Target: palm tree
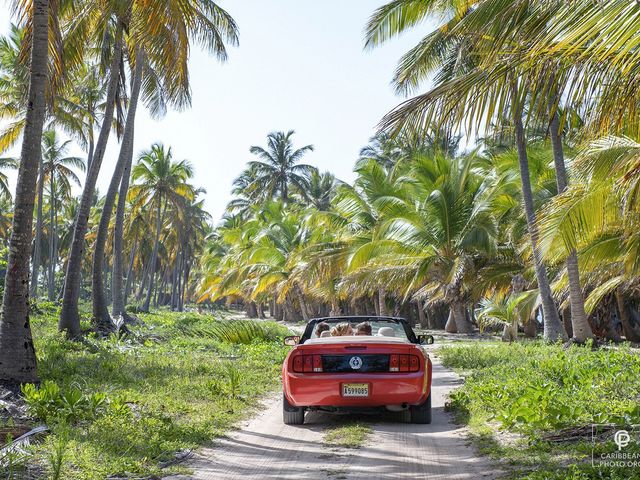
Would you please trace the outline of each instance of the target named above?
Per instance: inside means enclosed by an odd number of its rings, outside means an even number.
[[[109,331],[115,328],[109,315],[104,294],[103,279],[103,267],[105,248],[113,208],[119,188],[123,182],[128,186],[131,166],[131,159],[133,155],[133,140],[135,119],[142,82],[142,77],[144,62],[144,56],[139,49],[134,70],[129,106],[127,112],[127,118],[119,156],[106,194],[93,251],[92,276],[93,321],[96,328],[102,331]],[[119,236],[115,245],[119,249],[118,276],[122,276],[121,264],[122,254],[122,231],[124,218],[122,213],[118,219],[120,223],[115,227]],[[126,197],[127,192],[125,188],[121,193],[122,197]]]
[[[88,171],[82,194],[73,236],[66,273],[62,306],[58,327],[60,331],[65,331],[69,337],[74,338],[80,335],[80,320],[78,310],[78,304],[85,244],[85,235],[87,231],[92,199],[102,161],[106,148],[111,129],[122,59],[123,41],[123,28],[120,24],[113,35],[113,47],[109,64],[109,77],[106,95],[106,101],[101,128],[91,161],[91,167]]]
[[[45,119],[45,91],[48,69],[49,33],[49,20],[50,16],[48,0],[33,0],[30,13],[32,37],[28,98],[16,192],[12,232],[9,244],[9,255],[0,323],[0,379],[8,381],[33,382],[37,379],[35,350],[33,344],[29,321],[29,265],[32,235],[33,211],[36,189],[36,182],[41,155],[41,141],[43,126]]]
[[[64,157],[65,153],[71,142],[67,141],[59,143],[55,130],[48,130],[43,133],[42,142],[42,159],[39,166],[39,177],[37,185],[37,201],[36,230],[32,263],[32,278],[30,288],[30,294],[34,299],[37,295],[39,272],[41,265],[42,250],[43,212],[45,183],[49,185],[49,201],[51,220],[51,225],[54,225],[53,220],[57,210],[55,197],[56,191],[56,180],[62,183],[63,188],[69,192],[71,188],[70,181],[80,186],[80,180],[69,167],[74,167],[84,171],[84,162],[77,157]],[[49,260],[53,261],[54,241],[54,235],[49,235]],[[49,287],[49,299],[52,300],[52,287],[50,282]],[[49,264],[49,274],[55,268],[53,264]]]
[[[360,260],[359,271],[354,272],[365,282],[379,281],[407,296],[434,304],[443,301],[451,308],[447,332],[470,333],[473,327],[468,318],[468,309],[470,285],[479,281],[479,269],[484,260],[496,251],[497,225],[493,210],[493,192],[489,189],[482,171],[484,160],[476,155],[469,155],[450,160],[440,156],[421,156],[412,161],[411,170],[396,187],[399,191],[393,205],[387,205],[376,236],[371,243],[371,255]],[[392,201],[387,197],[384,201],[388,204]]]
[[[478,322],[482,330],[488,326],[499,325],[504,325],[508,334],[508,341],[511,342],[517,340],[518,325],[528,323],[534,311],[538,292],[534,290],[506,296],[502,295],[497,295],[492,298],[486,298],[481,301],[477,314]]]
[[[4,152],[16,142],[19,138],[24,126],[24,112],[27,99],[26,95],[29,79],[28,66],[20,61],[20,52],[25,38],[24,31],[12,23],[8,37],[0,37],[0,100],[0,118],[11,121],[9,125],[0,134],[0,152]]]
[[[134,51],[137,45],[145,52],[158,75],[147,75],[147,80],[142,86],[149,95],[162,100],[164,94],[177,107],[186,107],[191,101],[188,78],[188,61],[191,43],[197,43],[222,58],[226,58],[225,41],[237,45],[237,27],[229,14],[212,1],[200,2],[190,0],[181,9],[156,9],[134,2],[131,9],[124,8],[119,4],[109,5],[113,7],[113,18],[116,24],[113,46],[112,63],[110,70],[110,83],[107,92],[107,101],[103,123],[83,193],[79,217],[76,225],[73,245],[65,283],[65,291],[59,327],[73,336],[77,335],[79,330],[78,301],[80,291],[81,261],[90,206],[90,198],[94,190],[109,131],[108,125],[113,115],[112,104],[115,99],[116,82],[121,64],[122,52],[125,40],[122,33],[126,30]],[[75,28],[80,37],[84,31],[96,31],[109,34],[110,21],[93,29]],[[120,176],[129,151],[125,146],[120,164],[116,170],[116,177]],[[93,19],[90,12],[79,19],[78,24]],[[101,13],[94,17],[109,20],[111,16]],[[152,102],[161,110],[164,106],[164,101]],[[100,318],[105,319],[106,308],[100,308]],[[152,108],[152,113],[160,113]],[[118,182],[114,180],[117,189]]]
[[[627,297],[637,288],[638,273],[640,269],[637,253],[638,238],[637,217],[637,201],[640,184],[638,180],[638,159],[640,155],[640,144],[630,138],[608,137],[593,142],[585,147],[576,158],[576,181],[562,194],[545,206],[541,230],[543,251],[551,261],[564,261],[575,249],[580,255],[580,264],[589,293],[586,302],[586,311],[591,314],[604,298],[614,296],[619,310],[618,315],[627,339],[633,341],[640,339],[640,322]]]
[[[70,200],[73,183],[79,187],[81,183],[73,168],[85,172],[85,163],[81,158],[72,156],[64,156],[71,142],[69,140],[59,143],[56,132],[51,130],[43,133],[43,175],[40,183],[48,184],[49,226],[49,255],[48,284],[48,300],[53,301],[55,297],[55,284],[54,280],[57,260],[57,228],[58,216],[62,200]]]
[[[113,289],[113,316],[125,315],[124,303],[124,292],[122,288],[122,244],[125,203],[128,192],[133,155],[133,142],[135,115],[140,89],[143,85],[143,75],[146,69],[147,80],[144,84],[145,90],[144,94],[153,116],[159,117],[166,112],[166,102],[173,103],[179,107],[183,98],[189,98],[184,83],[181,88],[175,88],[166,78],[167,66],[161,63],[148,61],[145,47],[146,34],[138,38],[134,37],[136,58],[134,79],[120,155],[112,180],[113,188],[109,188],[103,216],[110,217],[113,199],[119,184],[119,198],[114,231]],[[213,14],[209,19],[204,35],[219,40],[207,45],[207,49],[223,62],[227,59],[225,42],[231,45],[237,45],[238,34],[235,22],[226,12],[213,3],[207,3],[206,8]],[[99,315],[103,324],[107,324],[106,308],[102,307],[103,300],[102,283],[99,279],[101,261],[97,261],[104,247],[103,243],[106,236],[103,232],[98,241],[98,248],[94,257],[93,285],[94,303],[94,317]],[[108,227],[108,220],[102,221],[103,230]],[[169,71],[174,68],[173,64],[168,66]],[[152,49],[151,44],[147,48]]]
[[[327,211],[330,209],[331,203],[336,193],[337,188],[342,182],[336,179],[334,175],[328,172],[320,173],[314,169],[309,178],[309,183],[306,195],[308,203],[318,211]]]
[[[8,184],[8,176],[1,170],[16,169],[18,166],[18,162],[13,158],[5,157],[0,159],[0,197],[4,196],[10,199],[11,197],[11,193]]]
[[[179,209],[172,209],[171,228],[173,245],[171,251],[172,261],[170,306],[173,310],[182,311],[189,292],[189,282],[196,256],[201,251],[206,237],[209,232],[210,215],[203,209],[204,200],[189,201],[185,199]],[[205,192],[200,189],[196,194]]]
[[[252,146],[249,151],[261,160],[249,162],[249,168],[254,170],[256,178],[254,182],[255,190],[263,192],[269,198],[279,197],[284,202],[289,201],[291,190],[295,189],[303,195],[308,190],[308,178],[314,169],[312,166],[298,163],[305,154],[314,150],[313,145],[307,145],[298,149],[294,149],[291,137],[296,133],[292,129],[286,133],[282,132],[274,132],[269,134],[267,138],[267,148]]]
[[[420,6],[407,0],[388,4],[380,8],[372,18],[367,30],[367,43],[371,46],[381,43],[423,20],[426,15],[440,9],[440,13],[446,13],[451,19],[429,35],[414,49],[402,59],[395,80],[400,90],[415,88],[423,82],[428,74],[436,70],[439,82],[432,90],[407,101],[384,118],[383,126],[396,129],[400,126],[415,128],[430,124],[437,114],[459,123],[469,118],[481,128],[487,117],[491,118],[498,105],[510,114],[519,160],[524,205],[545,322],[545,338],[552,341],[566,336],[553,299],[546,269],[538,247],[538,234],[529,173],[523,117],[525,104],[531,83],[522,71],[506,62],[494,62],[489,73],[481,63],[480,49],[470,44],[461,24],[477,13],[477,9],[467,2],[447,4],[443,6],[437,2],[425,2]],[[403,22],[395,22],[399,15]],[[475,2],[477,7],[483,2]]]
[[[150,264],[149,282],[146,296],[142,307],[142,311],[148,311],[154,286],[157,263],[159,244],[166,211],[168,207],[179,208],[183,199],[194,200],[194,188],[186,182],[193,176],[192,166],[186,160],[174,163],[171,148],[165,150],[163,144],[154,144],[151,149],[141,154],[132,174],[133,184],[130,188],[129,194],[135,203],[135,208],[145,208],[155,212],[156,226]]]

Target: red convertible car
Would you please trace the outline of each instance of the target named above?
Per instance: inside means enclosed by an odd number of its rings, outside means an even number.
[[[434,343],[431,335],[417,336],[403,318],[368,316],[314,318],[308,323],[302,336],[286,337],[285,344],[294,346],[285,359],[282,370],[283,394],[283,420],[285,424],[303,424],[306,410],[340,411],[357,411],[384,410],[402,412],[405,420],[414,423],[431,423],[431,391],[432,363],[423,345]]]

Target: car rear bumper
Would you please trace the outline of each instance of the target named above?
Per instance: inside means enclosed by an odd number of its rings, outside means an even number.
[[[431,375],[431,366],[429,362],[427,372],[405,373],[382,373],[360,374],[310,373],[299,374],[286,372],[283,377],[283,386],[286,397],[291,404],[298,407],[380,407],[390,405],[417,405],[423,403],[430,393]],[[369,383],[369,395],[365,397],[343,397],[342,385],[346,383]]]

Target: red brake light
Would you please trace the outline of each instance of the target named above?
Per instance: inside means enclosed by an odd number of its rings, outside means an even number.
[[[303,356],[300,356],[300,355],[293,358],[293,371],[298,373],[303,372]]]
[[[391,372],[395,372],[399,371],[399,355],[395,354],[391,354],[393,355],[390,355],[389,370]]]
[[[414,355],[402,354],[393,354],[389,356],[389,372],[418,372],[420,368],[420,364],[419,357]]]
[[[322,356],[320,355],[298,355],[293,358],[292,371],[298,373],[323,372]]]
[[[409,371],[409,360],[408,355],[400,355],[400,372],[405,372]]]
[[[305,355],[304,357],[303,355],[304,366],[303,370],[305,373],[309,372],[313,372],[313,357],[310,355]]]
[[[410,370],[411,372],[415,372],[419,371],[419,361],[418,357],[414,355],[410,355]]]
[[[316,372],[323,372],[322,359],[321,355],[313,355],[313,371]]]

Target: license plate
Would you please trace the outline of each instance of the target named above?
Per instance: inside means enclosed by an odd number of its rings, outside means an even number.
[[[342,395],[345,397],[369,397],[369,384],[365,383],[351,383],[349,384],[342,384]]]

